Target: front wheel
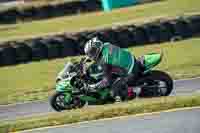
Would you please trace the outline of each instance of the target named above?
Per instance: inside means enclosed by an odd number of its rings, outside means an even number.
[[[142,90],[141,97],[151,97],[166,96],[170,95],[173,89],[173,81],[171,77],[166,73],[161,71],[152,71],[146,75],[143,79],[143,80],[140,81],[140,86],[142,82]]]
[[[50,99],[50,104],[53,109],[58,112],[64,111],[65,110],[69,110],[75,108],[82,108],[85,104],[85,102],[81,100],[78,96],[68,97],[67,96],[65,93],[61,92],[57,92],[53,94]],[[65,100],[68,99],[67,101]]]
[[[50,104],[52,108],[56,111],[60,112],[67,109],[65,102],[65,94],[61,92],[55,92],[50,98]]]

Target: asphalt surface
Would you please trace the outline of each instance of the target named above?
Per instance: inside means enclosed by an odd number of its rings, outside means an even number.
[[[52,110],[48,102],[47,101],[45,102],[37,102],[21,104],[5,106],[1,106],[0,104],[0,121],[3,120],[14,120],[19,117],[30,116],[46,113],[51,112],[53,112],[53,108]],[[195,78],[197,79],[183,80],[175,81],[175,87],[171,95],[188,95],[196,92],[200,92],[200,78]]]
[[[38,129],[30,131],[25,131],[22,133],[199,133],[200,131],[200,109],[191,109],[193,110],[188,110],[173,112],[164,112],[159,114],[153,115],[148,115],[141,117],[129,117],[116,120],[100,121],[90,122],[86,124],[75,124],[71,126],[68,125],[54,128]]]

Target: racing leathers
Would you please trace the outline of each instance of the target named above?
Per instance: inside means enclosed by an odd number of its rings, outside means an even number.
[[[138,65],[135,56],[133,55],[128,51],[117,46],[113,45],[109,43],[104,43],[100,56],[96,62],[96,63],[101,65],[103,67],[104,77],[102,80],[92,86],[92,88],[97,89],[105,88],[107,87],[111,87],[113,91],[113,94],[115,97],[120,95],[120,90],[118,89],[126,88],[127,77],[131,77],[132,79],[137,76],[139,70],[138,69]],[[115,73],[119,76],[117,79],[113,79],[113,73]]]

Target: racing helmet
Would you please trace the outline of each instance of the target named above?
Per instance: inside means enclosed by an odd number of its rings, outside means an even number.
[[[85,46],[84,51],[86,55],[90,57],[90,58],[94,60],[98,60],[99,57],[102,49],[103,47],[103,42],[102,41],[97,38],[99,37],[95,37],[93,38],[86,43]]]

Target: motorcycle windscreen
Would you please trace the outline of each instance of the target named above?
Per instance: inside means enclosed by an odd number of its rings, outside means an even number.
[[[73,64],[70,62],[68,62],[65,66],[59,73],[56,79],[64,79],[68,77],[68,73],[72,70]]]
[[[147,71],[151,69],[160,63],[162,59],[162,54],[158,53],[149,53],[151,54],[144,55],[144,60],[145,70]]]

